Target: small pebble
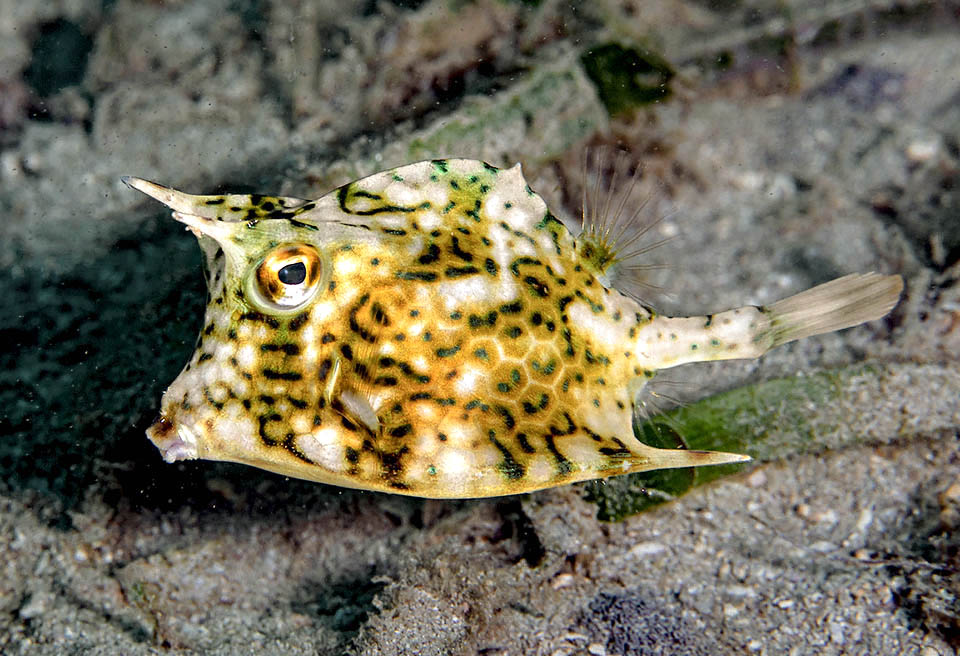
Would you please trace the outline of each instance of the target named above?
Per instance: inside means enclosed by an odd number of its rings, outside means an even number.
[[[578,633],[573,632],[569,632],[562,637],[569,642],[587,642],[588,636]]]
[[[813,523],[835,523],[839,520],[836,513],[833,509],[821,510],[815,509],[807,504],[798,504],[796,511],[799,516]]]
[[[844,644],[844,628],[842,624],[838,622],[832,621],[829,624],[829,630],[831,642],[840,645]]]
[[[607,652],[605,646],[599,643],[593,643],[587,646],[587,652],[593,656],[607,656]]]
[[[934,138],[928,138],[926,139],[919,139],[912,142],[906,147],[906,154],[909,160],[915,163],[922,163],[930,160],[936,155],[939,149],[939,141]]]
[[[651,556],[662,552],[666,550],[666,546],[660,543],[654,542],[642,542],[631,547],[629,552],[631,556]]]
[[[837,550],[837,545],[828,541],[818,541],[808,546],[810,550],[815,551],[821,553],[827,553],[832,552]]]
[[[960,525],[960,479],[957,479],[939,495],[940,513],[940,520],[944,527],[948,529],[953,529]]]
[[[764,486],[767,481],[767,477],[763,469],[758,469],[752,472],[751,472],[746,481],[748,486],[752,488],[758,488]]]

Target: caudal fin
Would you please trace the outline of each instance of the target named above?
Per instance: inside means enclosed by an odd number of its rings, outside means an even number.
[[[817,286],[777,302],[767,308],[774,346],[806,337],[846,328],[883,317],[897,304],[903,289],[903,279],[897,275],[883,275],[871,272],[866,274],[851,274]]]

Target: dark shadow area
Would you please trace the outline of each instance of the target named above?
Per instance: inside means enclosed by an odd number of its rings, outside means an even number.
[[[0,273],[4,310],[0,315],[0,339],[6,348],[0,353],[0,431],[6,437],[0,445],[0,475],[14,491],[30,489],[54,496],[67,508],[74,507],[91,481],[106,478],[129,467],[129,463],[146,459],[148,445],[141,432],[152,421],[163,386],[171,381],[188,356],[202,317],[204,294],[199,252],[192,239],[156,219],[145,226],[141,233],[118,241],[108,253],[59,277],[27,266],[22,274]]]
[[[960,532],[948,517],[948,511],[937,497],[937,493],[947,488],[950,482],[941,476],[915,489],[911,495],[912,513],[899,523],[879,546],[878,561],[888,561],[887,570],[892,580],[902,581],[902,585],[894,590],[894,599],[907,614],[914,625],[937,634],[955,649],[960,648],[960,608],[956,605],[960,594]]]
[[[61,276],[26,266],[22,273],[0,272],[3,308],[0,315],[0,479],[12,493],[37,493],[60,511],[59,518],[69,523],[64,512],[76,507],[93,484],[111,506],[162,511],[188,506],[195,509],[242,508],[248,513],[269,515],[285,505],[319,507],[332,499],[364,494],[292,479],[238,465],[204,462],[166,464],[143,433],[156,417],[162,392],[188,360],[202,323],[206,295],[197,240],[170,222],[165,213],[119,241],[106,254]]]
[[[336,632],[343,634],[343,641],[347,642],[355,636],[366,619],[377,610],[373,599],[385,586],[385,582],[373,582],[378,579],[372,571],[368,577],[330,582],[321,585],[315,582],[304,586],[295,597],[291,605],[293,610],[309,617],[315,622]]]
[[[39,96],[45,97],[58,92],[67,87],[81,83],[85,74],[87,62],[93,46],[93,39],[76,24],[68,20],[58,19],[42,25],[33,45],[33,51],[29,68],[24,72],[24,79]]]
[[[522,560],[531,568],[539,566],[546,555],[546,550],[539,536],[533,523],[522,507],[521,497],[506,497],[495,506],[503,521],[497,533],[493,536],[491,541],[507,549],[511,562],[516,563]]]

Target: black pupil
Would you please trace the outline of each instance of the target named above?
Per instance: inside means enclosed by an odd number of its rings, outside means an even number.
[[[278,273],[278,277],[281,282],[287,285],[298,285],[304,282],[306,275],[306,268],[304,263],[300,262],[296,262],[285,266],[280,269]]]

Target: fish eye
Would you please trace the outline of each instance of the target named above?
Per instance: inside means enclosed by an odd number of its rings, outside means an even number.
[[[284,285],[300,285],[305,281],[307,272],[306,265],[299,261],[294,263],[283,266],[278,272],[278,278]]]
[[[322,270],[322,263],[318,252],[311,246],[304,244],[287,244],[274,249],[266,255],[257,267],[254,279],[255,299],[272,311],[297,309],[312,299],[318,289]]]

